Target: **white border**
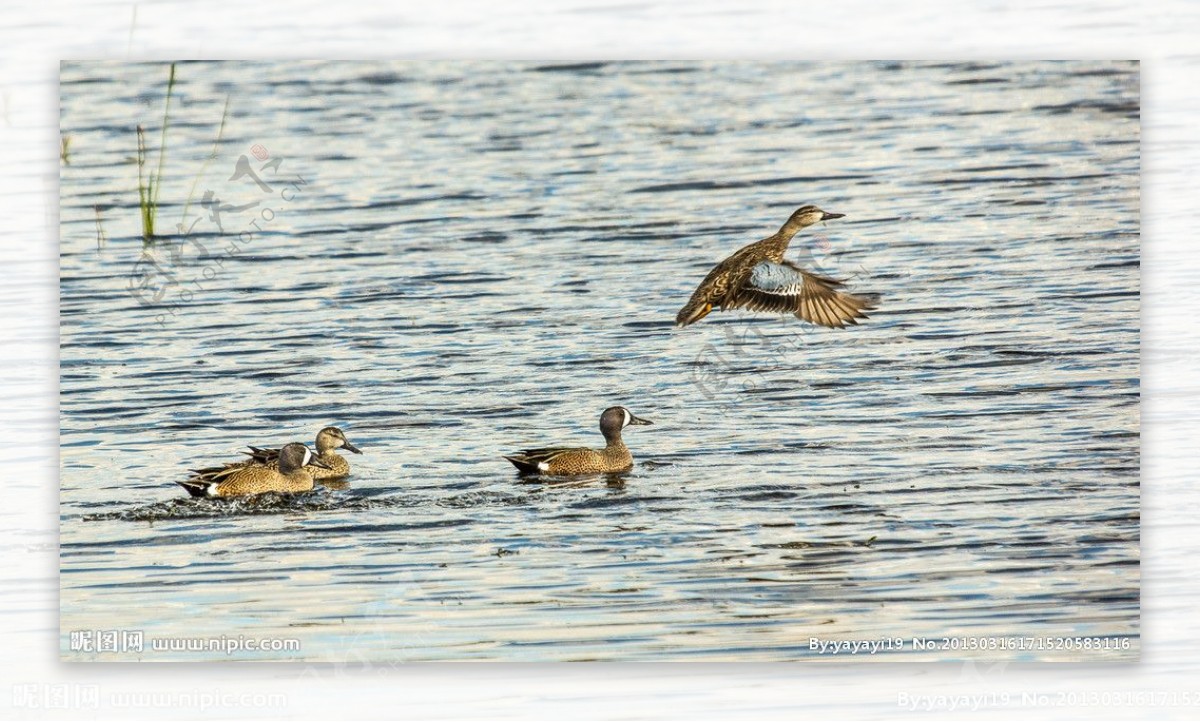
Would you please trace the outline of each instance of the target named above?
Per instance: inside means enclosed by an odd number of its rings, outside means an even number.
[[[1195,612],[1200,488],[1194,477],[1200,412],[1195,321],[1200,283],[1196,212],[1197,127],[1200,12],[1192,2],[1018,2],[977,11],[955,2],[682,2],[489,2],[469,0],[381,5],[311,0],[130,3],[46,1],[6,8],[0,38],[0,210],[0,316],[5,347],[0,385],[0,427],[3,439],[0,525],[0,718],[230,718],[629,719],[962,718],[964,707],[981,718],[1195,718],[1200,712],[1200,616]],[[415,665],[395,669],[315,670],[285,665],[68,665],[57,662],[57,73],[62,58],[184,59],[225,57],[450,58],[1038,58],[1051,57],[1140,58],[1143,62],[1143,347],[1143,663],[1122,666],[918,665]],[[905,709],[904,700],[930,708]]]

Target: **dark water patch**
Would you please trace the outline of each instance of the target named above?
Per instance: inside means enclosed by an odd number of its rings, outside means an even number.
[[[968,173],[977,172],[990,172],[1027,169],[1034,169],[1051,167],[1050,164],[1039,162],[1024,162],[1020,163],[1014,163],[997,165],[966,167],[959,169],[960,172]]]
[[[548,227],[523,229],[523,232],[535,235],[563,235],[584,233],[589,234],[616,232],[625,232],[645,228],[671,227],[678,225],[678,221],[660,221],[656,222],[643,222],[631,225],[627,224],[599,223],[592,225],[557,225]]]
[[[464,236],[461,240],[465,242],[474,243],[500,243],[505,241],[509,238],[508,234],[500,232],[489,231],[476,233]]]
[[[1009,78],[988,77],[981,78],[970,78],[951,80],[946,81],[946,85],[960,85],[999,84],[1004,84],[1012,82]]]
[[[1062,297],[1078,299],[1097,299],[1120,298],[1140,298],[1140,290],[1111,290],[1113,291],[1093,292],[1072,292],[1068,294],[1064,294]],[[1053,297],[1060,297],[1056,294],[1049,294]]]
[[[629,75],[677,75],[701,72],[701,69],[693,66],[668,66],[659,64],[655,64],[647,68],[623,68],[622,70]]]
[[[703,191],[740,189],[790,184],[819,183],[844,180],[856,180],[870,178],[866,175],[844,174],[842,175],[816,176],[802,176],[760,179],[740,181],[698,181],[641,186],[630,190],[629,193],[662,193],[699,190]]]
[[[211,584],[212,580],[198,577],[178,579],[141,580],[79,585],[78,589],[123,589],[151,591],[160,588],[172,588],[187,587]],[[287,582],[292,578],[286,575],[257,575],[238,578],[238,583],[255,584],[278,584]]]
[[[1063,176],[986,176],[967,178],[944,178],[918,181],[927,185],[967,185],[1000,183],[1009,184],[1015,187],[1033,187],[1057,184],[1069,184],[1084,180],[1092,180],[1108,177],[1103,174],[1082,174]]]
[[[962,358],[946,359],[952,361],[955,368],[965,369],[976,368],[989,368],[1032,365],[1042,363],[1044,359],[1032,357],[1015,357],[1011,358],[986,360],[980,360],[967,362]]]
[[[627,321],[622,324],[623,328],[633,331],[668,330],[673,329],[675,324],[673,320],[664,318],[663,320],[651,321]]]
[[[932,62],[920,64],[920,67],[931,69],[948,70],[970,73],[995,70],[999,69],[1003,66],[998,63],[991,63],[971,61],[965,62]]]
[[[1137,77],[1137,67],[1136,63],[1131,63],[1123,67],[1093,68],[1073,70],[1068,70],[1067,73],[1072,76],[1081,78],[1096,77],[1128,76],[1133,77]]]
[[[1140,268],[1140,258],[1133,258],[1123,261],[1097,264],[1089,266],[1086,270],[1104,270],[1126,268]]]
[[[62,348],[84,347],[102,349],[106,348],[110,349],[127,348],[140,345],[135,340],[125,341],[91,336],[80,342],[64,341],[60,344]]]
[[[1037,384],[1003,388],[966,389],[961,391],[935,391],[923,392],[924,395],[936,398],[980,398],[1018,396],[1026,394],[1041,394],[1088,389],[1100,386],[1107,386],[1109,381],[1084,381],[1072,384]]]
[[[492,275],[475,272],[441,272],[414,276],[408,280],[415,283],[444,284],[478,284],[489,285],[511,280],[511,276]]]
[[[563,73],[586,74],[592,75],[608,66],[611,63],[605,62],[582,62],[578,63],[549,64],[536,66],[529,68],[529,72],[544,73]]]
[[[481,194],[472,192],[460,192],[445,194],[374,201],[364,206],[358,206],[357,210],[371,210],[397,208],[447,201],[485,201],[487,197]]]
[[[1120,559],[1100,561],[1096,561],[1088,565],[1094,568],[1117,567],[1140,567],[1140,559],[1134,558],[1128,558],[1126,559]]]
[[[362,75],[352,81],[374,86],[385,86],[409,83],[413,82],[412,79],[394,72],[375,72]]]
[[[480,407],[459,406],[460,413],[469,415],[473,417],[488,418],[519,418],[523,417],[529,413],[529,407],[525,406],[501,405]]]
[[[735,494],[734,498],[744,501],[789,501],[800,496],[795,492],[773,491],[775,492],[756,492],[748,494]]]
[[[427,417],[407,418],[403,420],[391,421],[379,421],[379,417],[405,416],[407,414],[382,411],[365,411],[356,413],[356,419],[373,419],[366,423],[357,424],[356,428],[375,430],[439,429],[448,429],[461,427],[466,424],[462,420],[450,418],[439,418],[435,419]]]
[[[235,356],[239,358],[248,358],[256,356],[272,356],[276,355],[276,349],[265,347],[255,348],[252,344],[256,341],[252,336],[236,343],[236,347],[230,348],[215,348],[207,352],[208,356],[220,358],[220,357]],[[178,378],[182,376],[194,377],[197,373],[197,369],[192,369],[159,376],[159,378]],[[155,378],[141,372],[135,375],[139,378]],[[198,360],[196,365],[202,365],[203,360]]]
[[[1140,102],[1110,102],[1095,100],[1081,100],[1069,103],[1037,105],[1033,106],[1032,110],[1056,114],[1065,114],[1080,110],[1095,110],[1105,113],[1116,114],[1131,118],[1136,118],[1140,116]]]

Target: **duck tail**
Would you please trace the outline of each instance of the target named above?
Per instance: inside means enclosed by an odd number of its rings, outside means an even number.
[[[676,327],[684,327],[702,319],[710,313],[712,309],[712,304],[707,302],[693,299],[677,314],[676,321]]]
[[[503,457],[511,463],[522,473],[539,473],[539,469],[536,462],[522,456],[516,455],[513,456],[505,455]]]
[[[209,490],[214,482],[195,479],[190,479],[185,481],[178,481],[174,482],[182,487],[193,497],[198,497],[205,498],[210,496]]]

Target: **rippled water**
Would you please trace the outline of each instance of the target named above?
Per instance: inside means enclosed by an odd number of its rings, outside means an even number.
[[[173,228],[187,212],[188,241],[161,241],[144,255],[138,228],[135,124],[145,124],[154,167],[168,73],[165,64],[65,63],[62,74],[62,131],[72,139],[61,177],[61,636],[68,659],[300,658],[345,664],[417,660],[777,660],[815,658],[808,639],[1097,636],[1106,650],[890,651],[874,658],[1134,659],[1139,650],[1139,70],[1135,63],[1089,62],[997,64],[499,63],[181,63],[167,136],[159,227]],[[672,319],[712,263],[771,232],[806,201],[847,215],[796,238],[789,256],[882,296],[882,307],[861,327],[817,330],[791,319],[726,311],[680,331]],[[189,499],[173,482],[195,466],[234,457],[243,446],[309,441],[324,424],[339,424],[362,450],[348,484],[303,495],[226,503]],[[637,464],[629,475],[556,483],[520,481],[500,453],[551,443],[599,444],[599,411],[620,402],[656,424],[626,430]],[[70,649],[71,630],[142,629],[149,638],[232,635],[300,639],[301,652],[97,654]],[[223,237],[208,211],[220,205]]]

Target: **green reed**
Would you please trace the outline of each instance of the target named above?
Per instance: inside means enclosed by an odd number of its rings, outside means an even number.
[[[155,224],[157,216],[163,169],[166,152],[166,141],[169,122],[170,103],[176,79],[176,64],[172,63],[170,67],[156,168],[153,173],[146,172],[147,156],[145,130],[141,124],[137,125],[137,153],[139,209],[142,229],[142,235],[144,243],[152,243],[156,237]]]

